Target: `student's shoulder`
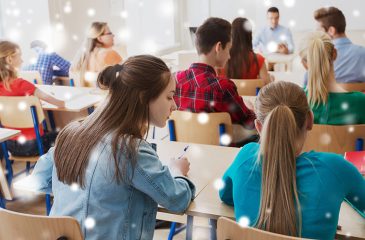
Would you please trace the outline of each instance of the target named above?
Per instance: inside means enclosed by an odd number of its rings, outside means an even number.
[[[345,160],[343,156],[339,154],[327,152],[323,152],[309,151],[311,152],[307,152],[304,156],[309,159],[318,161],[320,162],[327,167],[336,171],[349,165],[349,162]]]

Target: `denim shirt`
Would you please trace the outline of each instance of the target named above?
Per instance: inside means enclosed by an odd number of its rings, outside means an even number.
[[[172,212],[183,212],[189,205],[195,194],[195,187],[189,180],[183,177],[172,177],[168,168],[161,163],[154,149],[146,141],[142,140],[138,149],[137,163],[135,167],[134,174],[129,185],[121,181],[118,185],[114,177],[114,162],[112,154],[111,138],[107,137],[95,147],[90,156],[85,175],[85,189],[79,188],[76,184],[66,185],[58,180],[56,168],[53,163],[53,148],[39,160],[30,178],[38,184],[33,185],[33,190],[48,192],[52,189],[54,200],[50,216],[72,216],[78,220],[86,240],[103,239],[152,239],[153,237],[158,204]],[[119,163],[125,161],[125,154],[120,154]],[[127,174],[131,177],[132,169],[127,166]]]

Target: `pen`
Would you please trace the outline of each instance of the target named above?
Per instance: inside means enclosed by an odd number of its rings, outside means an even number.
[[[178,157],[178,159],[182,158],[188,149],[189,147],[189,145],[187,145],[183,150],[182,154]]]

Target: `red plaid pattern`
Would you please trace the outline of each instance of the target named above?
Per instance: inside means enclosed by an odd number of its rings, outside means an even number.
[[[218,77],[213,67],[202,63],[193,63],[188,70],[177,72],[175,75],[177,84],[176,87],[176,91],[174,98],[177,105],[177,109],[182,111],[187,110],[193,112],[228,112],[230,115],[233,123],[243,125],[248,128],[253,128],[254,124],[255,114],[246,107],[241,97],[238,95],[236,86],[230,79]]]

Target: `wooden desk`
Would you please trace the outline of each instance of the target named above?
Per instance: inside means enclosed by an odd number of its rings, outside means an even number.
[[[96,90],[94,88],[76,87],[63,86],[43,85],[37,85],[37,88],[53,96],[58,99],[66,101],[66,108],[60,108],[56,106],[46,102],[42,102],[42,108],[45,110],[59,111],[70,112],[80,112],[84,110],[94,106],[94,105],[100,103],[104,99],[103,95],[96,93]]]
[[[275,77],[275,81],[286,81],[295,83],[300,86],[303,87],[304,77],[305,72],[299,72],[301,71],[295,72],[279,72],[269,71],[269,74],[274,76]]]
[[[20,134],[22,132],[19,130],[10,129],[4,128],[0,128],[0,142],[3,142],[8,140]]]
[[[270,65],[270,64],[274,64],[273,69],[274,67],[274,70],[278,68],[274,66],[277,64],[280,69],[280,64],[282,64],[284,65],[284,69],[281,70],[292,71],[292,63],[296,56],[295,54],[284,54],[276,53],[272,53],[270,54],[265,54],[265,58],[267,63]],[[281,71],[280,70],[276,70],[279,71]]]

